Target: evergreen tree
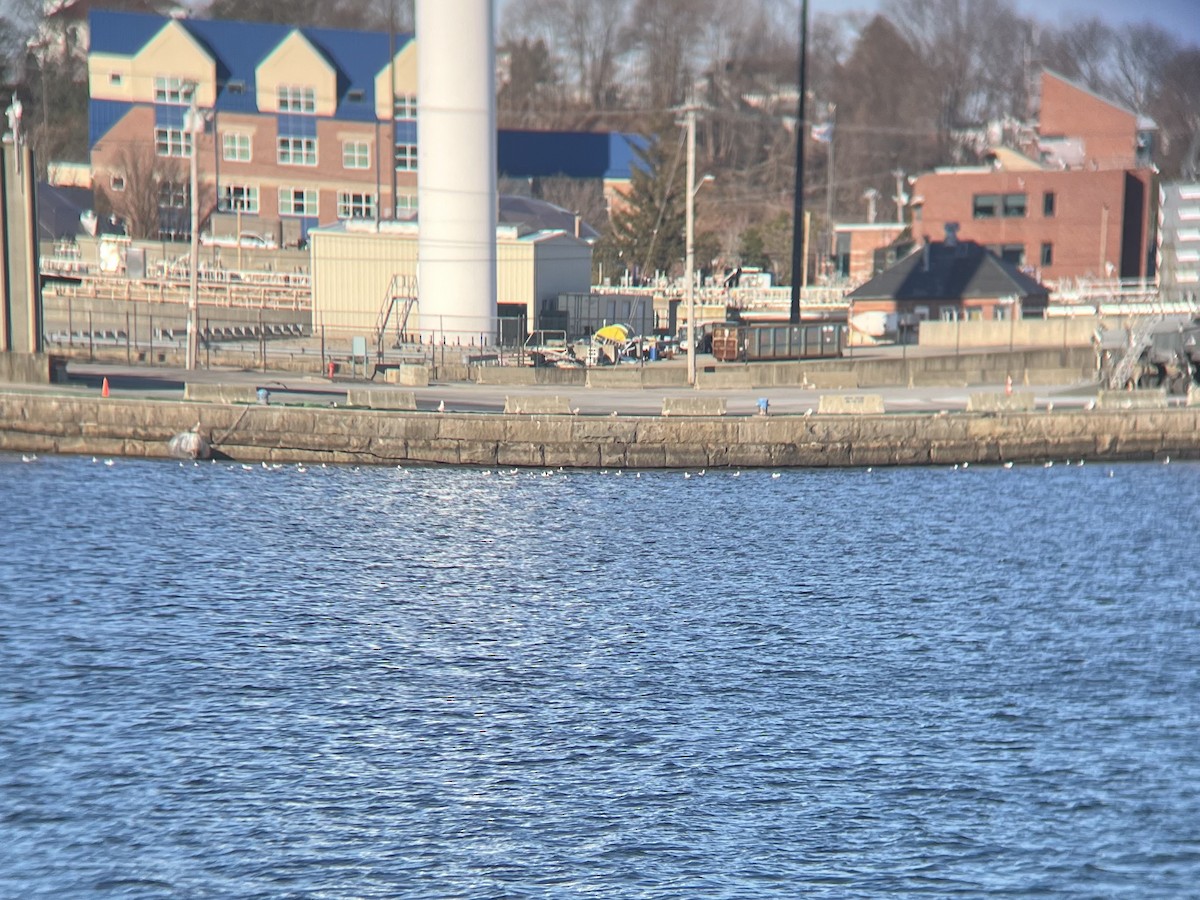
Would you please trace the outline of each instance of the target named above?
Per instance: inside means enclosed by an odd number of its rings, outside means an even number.
[[[603,265],[606,277],[629,273],[637,284],[648,282],[660,272],[680,271],[686,250],[685,233],[685,171],[683,142],[669,133],[653,138],[649,144],[636,150],[637,161],[633,164],[630,188],[623,198],[613,204],[610,231],[597,248],[598,261]]]

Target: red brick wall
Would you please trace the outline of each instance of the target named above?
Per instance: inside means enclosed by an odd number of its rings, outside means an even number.
[[[1048,72],[1043,72],[1041,105],[1038,130],[1042,136],[1082,138],[1086,157],[1084,167],[1094,169],[1126,169],[1135,167],[1137,128],[1136,115],[1079,88]]]
[[[200,193],[210,201],[201,208],[205,211],[215,204],[217,183],[255,185],[259,188],[260,219],[272,233],[279,226],[278,189],[282,186],[294,188],[315,188],[318,192],[318,217],[321,225],[337,222],[337,195],[339,191],[375,194],[381,217],[390,219],[393,207],[392,190],[394,147],[390,123],[351,122],[328,119],[317,120],[317,166],[278,165],[277,159],[277,130],[275,117],[249,114],[219,113],[207,132],[197,140]],[[154,111],[149,105],[133,108],[92,150],[92,163],[97,191],[109,189],[110,173],[118,169],[126,150],[133,154],[154,153]],[[223,160],[222,133],[243,132],[252,135],[250,162]],[[370,145],[370,169],[343,169],[343,140],[366,140]],[[416,191],[417,171],[396,172],[397,189],[400,193]],[[187,174],[188,159],[176,159],[169,162]]]
[[[1149,173],[1120,171],[990,172],[967,170],[959,172],[930,173],[917,179],[913,196],[924,199],[913,225],[915,239],[943,240],[946,222],[959,222],[959,237],[990,246],[1021,243],[1025,249],[1025,267],[1042,281],[1113,276],[1144,277],[1149,229],[1148,186],[1138,208],[1126,209],[1126,176],[1148,185]],[[1027,212],[1023,218],[974,218],[974,197],[985,194],[1025,194]],[[1051,265],[1041,266],[1041,245],[1049,243],[1054,251]],[[1054,216],[1043,215],[1045,193],[1054,192]],[[1111,264],[1113,271],[1108,273],[1105,263]]]

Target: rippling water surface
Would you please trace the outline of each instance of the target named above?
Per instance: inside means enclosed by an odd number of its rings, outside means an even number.
[[[591,897],[1196,896],[1200,876],[1199,466],[1191,464],[996,469],[663,473],[263,467],[0,456],[0,897]]]

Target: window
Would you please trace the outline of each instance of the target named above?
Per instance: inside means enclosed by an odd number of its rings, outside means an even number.
[[[395,167],[397,171],[416,171],[418,166],[417,146],[414,144],[398,143],[395,147]]]
[[[1042,266],[1048,266],[1053,265],[1053,244],[1048,242],[1041,244],[1041,253],[1040,257]]]
[[[115,72],[110,72],[109,79],[111,85],[120,86],[123,82],[123,77],[122,73],[113,71]]]
[[[409,213],[418,209],[417,195],[413,193],[399,193],[396,198],[395,211],[396,218],[403,218]]]
[[[110,181],[110,187],[115,192],[122,192],[126,190],[126,181],[123,174],[112,174]]]
[[[227,84],[227,92],[232,95],[241,95],[245,93],[246,83],[241,80],[230,80]]]
[[[221,188],[219,200],[219,208],[228,211],[239,211],[256,215],[259,211],[259,190],[257,186],[237,185],[225,185]]]
[[[316,189],[288,188],[279,188],[279,214],[294,216],[318,216],[318,197]]]
[[[948,322],[954,322],[958,320],[958,308],[954,306],[941,306],[939,309],[939,317],[941,321]]]
[[[285,137],[277,138],[278,153],[277,162],[286,165],[294,165],[313,166],[317,165],[317,147],[315,138]]]
[[[396,95],[394,101],[394,110],[395,118],[399,120],[411,120],[417,118],[417,98],[413,95]]]
[[[1055,217],[1056,212],[1056,197],[1054,192],[1050,191],[1046,191],[1043,196],[1043,216],[1047,218]]]
[[[178,77],[170,76],[156,76],[154,80],[155,102],[160,103],[180,105],[190,103],[192,92],[192,83]]]
[[[375,215],[375,197],[371,194],[348,192],[339,192],[337,202],[337,215],[339,219],[373,219]]]
[[[190,158],[192,149],[192,135],[179,128],[157,127],[155,131],[155,154],[162,157],[173,157]]]
[[[158,207],[165,209],[188,209],[188,199],[189,189],[187,184],[168,181],[159,183],[158,192]]]
[[[315,89],[311,87],[299,87],[283,85],[277,87],[278,108],[279,112],[315,113]]]
[[[1025,194],[1006,194],[1003,198],[1003,214],[1005,218],[1022,218],[1026,216],[1027,206],[1027,199]]]
[[[1027,203],[1025,194],[1007,194],[1003,195],[989,194],[983,194],[974,196],[973,209],[973,215],[975,219],[989,219],[1002,215],[1007,218],[1018,218],[1025,217]]]
[[[987,219],[997,217],[1000,199],[998,195],[987,194],[974,196],[973,215],[975,219]]]
[[[989,248],[1004,261],[1018,267],[1023,266],[1025,262],[1025,250],[1024,245],[1018,244],[1007,244]]]
[[[223,151],[223,159],[227,161],[249,162],[251,158],[251,140],[248,134],[232,132],[225,132],[222,137]]]
[[[365,141],[344,141],[343,146],[343,168],[348,169],[370,169],[370,156],[369,143]]]

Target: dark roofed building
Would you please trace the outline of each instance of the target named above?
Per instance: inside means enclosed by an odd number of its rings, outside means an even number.
[[[954,228],[947,227],[947,240],[926,243],[890,268],[849,294],[851,328],[862,336],[874,339],[906,339],[915,336],[921,320],[1006,320],[1013,317],[1041,316],[1047,306],[1049,291],[1045,286],[976,242],[957,239]]]

